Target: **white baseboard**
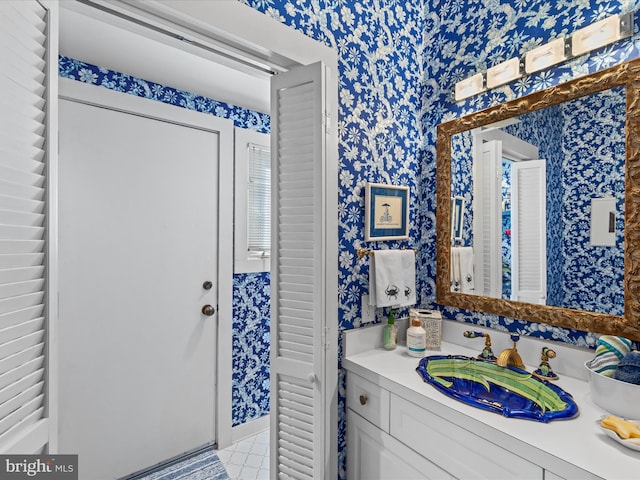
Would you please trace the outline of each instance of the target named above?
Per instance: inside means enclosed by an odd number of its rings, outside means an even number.
[[[270,415],[267,414],[263,416],[249,421],[243,424],[233,427],[231,433],[232,443],[235,443],[249,437],[269,429],[270,423]]]

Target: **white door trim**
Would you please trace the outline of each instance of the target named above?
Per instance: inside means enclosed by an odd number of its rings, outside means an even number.
[[[232,382],[219,382],[217,378],[231,378],[232,367],[231,363],[232,355],[232,318],[233,256],[229,254],[233,248],[233,209],[228,208],[229,200],[233,198],[233,121],[142,98],[64,78],[59,78],[59,98],[65,99],[125,112],[135,111],[144,112],[146,116],[219,133],[220,142],[219,146],[218,225],[218,304],[217,308],[218,320],[217,368],[216,377],[216,440],[219,444],[222,437],[230,443],[232,422],[231,416]]]

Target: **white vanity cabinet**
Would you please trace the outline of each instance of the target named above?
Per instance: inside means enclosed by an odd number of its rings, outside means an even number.
[[[349,480],[365,480],[434,479],[454,479],[449,474],[389,434],[390,422],[390,392],[356,375],[348,374],[347,385],[347,476]]]
[[[449,474],[408,447],[352,411],[348,409],[347,418],[348,457],[347,476],[349,480],[367,480],[434,479],[454,479]]]
[[[497,445],[398,395],[375,384],[352,372],[347,371],[347,479],[352,480],[371,480],[386,479],[390,480],[421,479],[509,479],[546,480],[559,477],[530,461],[510,452],[502,446]]]
[[[486,440],[396,395],[392,395],[390,414],[390,434],[445,469],[456,478],[468,480],[477,479],[543,479],[543,468],[509,452],[502,447]]]

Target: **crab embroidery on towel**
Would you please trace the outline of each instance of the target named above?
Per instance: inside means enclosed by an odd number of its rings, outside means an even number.
[[[397,299],[399,292],[399,290],[398,286],[394,285],[388,285],[385,291],[385,292],[390,300],[392,298]]]

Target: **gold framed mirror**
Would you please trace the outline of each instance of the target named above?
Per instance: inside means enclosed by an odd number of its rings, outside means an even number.
[[[437,262],[436,277],[436,302],[442,305],[591,332],[623,336],[640,341],[640,60],[636,59],[469,115],[440,124],[437,128],[437,157],[436,256]],[[624,187],[621,218],[622,230],[619,243],[624,263],[622,286],[624,301],[623,312],[591,311],[578,308],[534,303],[506,298],[496,298],[486,295],[483,290],[480,294],[452,291],[451,282],[452,225],[451,198],[458,193],[452,191],[452,154],[452,138],[456,135],[476,131],[484,127],[509,123],[516,117],[617,88],[622,86],[626,99],[625,107],[624,156]],[[609,218],[609,232],[614,220]]]

